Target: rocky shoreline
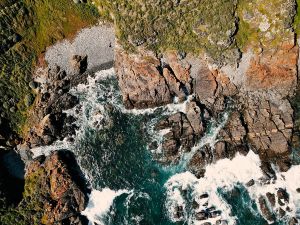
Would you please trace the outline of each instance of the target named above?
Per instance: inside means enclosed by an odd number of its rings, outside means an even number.
[[[49,49],[40,59],[29,86],[36,95],[35,101],[28,95],[26,104],[31,107],[23,137],[6,134],[0,137],[0,161],[6,160],[5,156],[16,150],[26,165],[24,179],[12,174],[3,162],[0,167],[0,204],[8,213],[0,218],[2,222],[8,224],[13,217],[18,222],[44,224],[88,224],[87,219],[80,214],[85,208],[90,190],[71,151],[59,151],[33,159],[31,150],[36,147],[52,145],[57,140],[73,141],[76,134],[75,118],[67,115],[65,111],[78,105],[78,98],[68,93],[71,89],[86,81],[87,77],[97,70],[110,68],[114,65],[124,104],[127,109],[148,109],[175,103],[187,102],[185,111],[166,116],[155,125],[155,131],[163,133],[162,152],[153,154],[155,159],[163,165],[178,164],[183,153],[195,152],[188,163],[188,170],[199,179],[205,176],[205,170],[207,166],[226,158],[232,159],[239,153],[246,156],[250,150],[259,155],[264,176],[261,183],[267,184],[277,180],[276,172],[287,172],[294,163],[291,156],[295,142],[299,139],[296,114],[292,101],[299,85],[299,48],[295,32],[288,23],[284,33],[284,38],[273,47],[249,48],[243,52],[227,50],[226,54],[233,53],[236,60],[221,63],[204,53],[195,54],[177,50],[165,50],[158,53],[145,47],[137,40],[130,43],[135,46],[135,51],[129,51],[120,40],[115,40],[113,29],[107,25],[85,30],[72,42],[61,42]],[[290,199],[286,190],[278,189],[276,193],[269,192],[258,198],[258,207],[266,221],[273,222],[275,212],[283,216],[291,210],[288,206]],[[204,143],[195,150],[200,140],[208,133],[211,126],[218,122],[223,124],[219,129],[214,146],[209,143]],[[210,218],[217,218],[222,212],[213,207],[197,213],[196,218],[200,221]],[[226,35],[229,49],[233,42],[233,28]],[[182,206],[178,206],[175,214],[179,220],[182,216]],[[299,224],[297,218],[289,218],[289,225]],[[150,150],[158,149],[158,143],[154,142],[149,145]],[[294,14],[294,5],[283,12]],[[255,180],[248,180],[247,187],[254,186]],[[225,224],[228,222],[219,220],[215,224]],[[18,183],[21,188],[9,189]],[[256,25],[257,21],[250,18],[250,22]],[[207,199],[209,194],[204,194],[203,199]],[[266,24],[260,29],[268,29]]]
[[[136,108],[140,109],[159,106],[171,103],[175,101],[183,102],[192,96],[192,100],[187,104],[186,113],[177,113],[159,122],[155,128],[159,131],[169,130],[164,136],[162,147],[162,158],[157,157],[159,161],[169,164],[178,162],[183,152],[189,152],[205,133],[210,122],[220,120],[222,114],[228,113],[227,121],[217,136],[215,146],[205,145],[200,148],[190,161],[189,168],[199,178],[204,176],[206,166],[221,159],[234,157],[238,151],[246,156],[250,149],[260,156],[262,163],[261,169],[264,171],[266,182],[276,179],[275,170],[287,172],[292,164],[291,155],[295,130],[294,125],[295,121],[293,109],[290,102],[295,94],[298,81],[298,69],[299,47],[293,38],[274,49],[270,49],[258,54],[250,51],[242,55],[239,64],[234,65],[218,66],[213,64],[203,56],[195,57],[189,54],[184,54],[174,51],[168,51],[158,56],[140,47],[135,53],[128,54],[121,46],[116,46],[116,61],[115,66],[124,103],[127,108]],[[262,196],[259,201],[261,211],[267,220],[272,221],[268,211],[269,199]],[[296,221],[295,217],[291,221]]]
[[[298,47],[292,44],[278,52],[279,56],[283,54],[291,54],[283,65],[281,61],[268,62],[268,54],[251,55],[251,58],[246,54],[237,68],[227,66],[220,68],[216,67],[205,60],[191,55],[183,55],[175,51],[168,52],[159,57],[148,51],[140,49],[138,55],[128,54],[120,46],[116,47],[115,68],[123,98],[125,106],[129,109],[135,108],[142,109],[160,106],[176,101],[181,102],[191,99],[187,104],[185,113],[181,112],[174,114],[158,122],[155,127],[156,131],[169,130],[164,136],[162,145],[163,157],[156,155],[155,159],[164,164],[177,164],[182,152],[189,152],[204,135],[211,121],[219,121],[224,113],[229,113],[224,125],[219,132],[215,146],[204,144],[191,159],[188,166],[190,171],[200,178],[204,176],[206,166],[221,159],[234,157],[237,152],[246,155],[250,149],[258,154],[262,161],[262,169],[265,173],[266,181],[277,178],[271,164],[275,164],[281,171],[287,171],[292,164],[290,157],[294,125],[293,110],[289,101],[296,91],[298,58]],[[69,171],[63,167],[70,164],[60,159],[71,152],[56,152],[46,158],[32,159],[30,150],[35,147],[50,145],[57,140],[62,140],[66,138],[71,142],[77,128],[74,124],[74,118],[66,115],[63,111],[70,109],[77,105],[78,99],[68,93],[71,88],[85,82],[86,77],[92,71],[87,71],[88,65],[88,56],[73,55],[70,60],[72,73],[68,73],[57,66],[38,68],[31,87],[39,93],[36,99],[29,125],[30,129],[23,142],[17,146],[18,151],[24,160],[28,162],[26,169],[24,194],[28,188],[27,184],[36,171],[44,170],[46,175],[41,175],[41,186],[53,178],[47,176],[53,170],[66,171],[58,174],[57,181],[53,185],[63,182],[67,182],[65,191],[58,191],[64,196],[82,196],[73,200],[67,198],[64,203],[51,204],[45,208],[41,208],[39,214],[48,221],[56,222],[68,220],[73,224],[87,224],[86,219],[78,213],[85,208],[88,191],[86,184],[80,188],[72,185],[79,179],[70,177]],[[260,208],[267,220],[271,222],[272,214],[268,206],[272,199],[273,193],[259,199]],[[47,197],[42,201],[38,194],[34,196],[44,203],[54,201]],[[61,204],[70,207],[70,211],[62,212]],[[27,201],[23,199],[20,204],[26,207]],[[285,195],[284,190],[275,196]],[[51,214],[51,207],[56,209],[55,213]],[[285,82],[281,82],[282,76],[287,78]],[[54,168],[59,164],[64,168]],[[68,189],[75,190],[71,192],[64,192]],[[110,61],[102,66],[111,65]]]
[[[78,103],[78,98],[70,94],[69,90],[81,83],[85,83],[88,76],[92,75],[99,69],[107,69],[113,67],[113,49],[110,42],[114,40],[113,30],[107,25],[100,25],[96,27],[83,29],[79,35],[71,44],[79,46],[83,36],[88,35],[96,40],[101,32],[107,33],[106,39],[102,40],[96,46],[92,43],[86,44],[84,51],[79,49],[68,49],[69,53],[64,55],[66,59],[62,69],[54,62],[40,58],[39,64],[33,76],[30,86],[37,96],[29,113],[27,124],[28,129],[22,138],[15,138],[11,136],[7,139],[3,138],[1,144],[1,160],[6,160],[4,156],[17,153],[14,160],[22,160],[26,163],[21,170],[22,178],[17,179],[14,175],[10,175],[10,170],[17,168],[6,169],[1,167],[1,171],[8,175],[1,176],[0,182],[1,196],[1,209],[8,211],[0,217],[1,224],[9,224],[13,221],[24,224],[40,223],[45,224],[88,224],[87,218],[79,213],[85,209],[90,191],[87,182],[80,169],[72,152],[68,151],[56,151],[46,157],[42,156],[34,159],[31,149],[44,146],[49,146],[56,141],[65,139],[72,143],[77,128],[74,124],[75,118],[67,115],[64,111],[75,107]],[[65,46],[59,43],[50,49],[48,54],[56,55],[50,51],[62,49],[65,51]],[[107,49],[106,55],[101,53],[103,49]],[[98,52],[97,61],[95,61],[95,52]],[[76,52],[84,55],[70,55]],[[25,212],[32,209],[31,213]]]

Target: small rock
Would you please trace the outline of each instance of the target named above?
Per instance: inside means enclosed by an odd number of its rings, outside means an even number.
[[[71,65],[76,73],[80,73],[80,74],[84,73],[87,69],[88,64],[87,60],[87,56],[84,56],[74,55],[71,60]]]
[[[282,208],[279,208],[279,215],[280,217],[284,217],[286,213]]]
[[[256,182],[252,179],[246,183],[246,186],[249,187],[253,186],[255,183]]]
[[[264,197],[262,196],[260,196],[259,199],[259,205],[263,216],[270,222],[274,221],[274,216],[270,210],[267,205],[267,203]]]
[[[285,192],[287,191],[281,188],[279,188],[277,192],[278,202],[281,206],[286,205],[284,204],[289,202],[289,196],[287,192]]]
[[[29,94],[25,96],[24,102],[26,107],[28,107],[32,105],[34,101],[34,96],[31,94]]]
[[[216,223],[216,225],[228,225],[228,222],[225,220],[218,220]]]
[[[16,107],[14,106],[9,109],[11,111],[9,112],[15,113],[16,111]]]
[[[3,103],[3,108],[6,109],[10,108],[9,107],[9,104],[6,102]]]
[[[289,222],[289,225],[297,225],[298,224],[298,220],[296,218],[292,218]]]
[[[203,193],[200,197],[200,199],[208,198],[209,196],[206,192],[204,195]]]
[[[215,218],[221,215],[222,212],[218,210],[210,212],[209,217],[211,218]]]
[[[272,207],[274,207],[276,203],[275,194],[273,194],[269,192],[267,193],[266,194],[266,195]]]
[[[202,211],[197,213],[196,214],[195,216],[197,220],[203,220],[207,219],[207,214],[204,212],[206,211]]]
[[[184,216],[183,207],[181,206],[177,206],[176,209],[176,215],[174,215],[178,218],[182,218]]]
[[[192,205],[193,209],[197,209],[199,206],[198,202],[194,201],[193,201]]]

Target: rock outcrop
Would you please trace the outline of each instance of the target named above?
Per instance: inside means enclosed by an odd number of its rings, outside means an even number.
[[[40,220],[38,223],[43,224],[87,224],[87,220],[79,213],[85,209],[88,200],[87,196],[88,190],[83,175],[82,175],[74,157],[73,153],[65,151],[60,151],[54,153],[46,158],[42,157],[31,162],[26,169],[24,194],[23,207],[27,207],[34,202],[37,208],[36,214],[33,215],[33,221]]]
[[[39,146],[52,144],[55,140],[61,140],[65,138],[74,135],[77,128],[74,124],[75,119],[62,111],[73,108],[73,107],[78,104],[78,99],[69,93],[70,89],[80,83],[85,81],[87,76],[86,70],[87,66],[87,57],[75,55],[71,60],[73,63],[73,73],[69,74],[57,67],[53,69],[46,67],[37,69],[34,80],[34,91],[38,92],[33,107],[29,114],[28,123],[29,128],[24,135],[24,140],[22,144],[18,146],[21,151]]]
[[[193,96],[190,105],[195,107],[188,106],[185,113],[178,113],[160,122],[157,126],[158,131],[169,128],[170,131],[165,134],[162,146],[165,158],[161,161],[168,162],[174,162],[180,158],[181,152],[189,151],[204,133],[207,124],[221,119],[226,111],[229,117],[217,136],[218,142],[213,152],[210,146],[206,145],[197,153],[192,161],[201,170],[206,164],[225,157],[233,157],[236,152],[248,152],[250,148],[259,154],[264,163],[274,163],[283,171],[288,170],[290,163],[288,157],[289,156],[294,124],[293,117],[293,110],[287,98],[293,97],[297,83],[297,73],[298,47],[294,44],[294,40],[284,42],[280,47],[254,54],[250,52],[244,54],[239,64],[235,66],[228,64],[220,67],[213,64],[200,56],[196,57],[189,54],[183,55],[179,52],[167,51],[158,57],[152,53],[141,48],[135,53],[127,53],[118,46],[116,53],[116,70],[124,101],[127,108],[142,108],[155,107],[171,103],[175,100],[181,102],[185,101],[189,96]]]
[[[122,92],[124,104],[128,108],[146,108],[164,105],[173,102],[174,98],[177,97],[181,100],[183,100],[192,92],[191,83],[192,79],[189,75],[190,65],[180,60],[175,53],[171,52],[164,58],[158,58],[151,52],[142,49],[138,54],[128,54],[122,50],[121,46],[116,46],[116,70],[119,81],[119,85]]]
[[[190,151],[197,141],[203,136],[205,129],[205,125],[201,119],[206,112],[199,107],[195,102],[190,102],[187,106],[187,112],[186,114],[179,112],[164,119],[160,121],[156,124],[155,131],[162,132],[166,131],[164,135],[164,139],[162,143],[161,143],[163,151],[155,156],[157,160],[163,163],[172,163],[177,162],[180,158],[181,153],[185,152]],[[151,144],[156,148],[155,144]]]

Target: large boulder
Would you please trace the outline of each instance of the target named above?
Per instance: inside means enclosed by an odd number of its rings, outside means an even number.
[[[29,163],[27,167],[25,178],[25,183],[23,199],[19,207],[20,211],[23,209],[30,209],[34,206],[34,210],[30,213],[26,213],[24,220],[32,224],[34,223],[39,224],[88,224],[88,220],[79,213],[85,209],[88,199],[87,195],[89,191],[87,187],[86,182],[78,166],[74,156],[70,151],[59,151],[53,153],[47,157],[41,157]]]

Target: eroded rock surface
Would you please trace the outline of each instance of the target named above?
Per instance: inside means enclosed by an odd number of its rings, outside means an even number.
[[[86,206],[88,198],[87,196],[88,190],[84,179],[74,157],[73,153],[66,151],[58,151],[47,157],[41,157],[33,161],[27,166],[25,178],[24,198],[20,207],[30,208],[32,204],[35,204],[36,211],[29,220],[34,221],[39,224],[88,224],[88,223],[85,217],[81,216],[80,212],[84,210]]]
[[[69,93],[70,89],[80,83],[85,82],[87,75],[86,71],[87,67],[87,60],[86,56],[81,56],[75,55],[70,59],[73,63],[74,72],[68,74],[63,70],[58,67],[52,69],[47,67],[37,69],[35,76],[35,86],[34,90],[38,93],[33,108],[30,112],[28,121],[28,125],[30,127],[25,135],[23,143],[18,146],[21,151],[28,150],[35,147],[52,144],[55,140],[61,140],[65,138],[74,135],[77,128],[74,124],[75,119],[71,116],[68,116],[64,111],[72,108],[78,104],[78,98]]]
[[[126,53],[119,45],[116,54],[116,70],[124,101],[127,108],[144,108],[155,107],[171,103],[175,100],[181,102],[186,101],[189,95],[192,99],[188,105],[185,112],[178,113],[160,121],[157,126],[158,130],[170,129],[164,135],[162,146],[163,156],[163,162],[176,162],[183,152],[188,152],[207,131],[207,125],[220,120],[227,111],[228,119],[220,130],[217,137],[217,143],[213,148],[209,145],[204,145],[194,157],[191,162],[191,168],[195,168],[202,173],[206,165],[222,158],[234,156],[236,152],[247,153],[250,149],[258,153],[264,163],[275,163],[282,171],[286,171],[290,167],[289,156],[294,125],[293,114],[293,109],[288,99],[293,96],[297,85],[297,71],[298,49],[293,39],[290,39],[277,48],[269,49],[260,53],[244,53],[238,65],[230,65],[218,66],[201,56],[195,57],[189,54],[183,55],[179,52],[167,51],[158,57],[152,53],[141,48],[135,53]]]

